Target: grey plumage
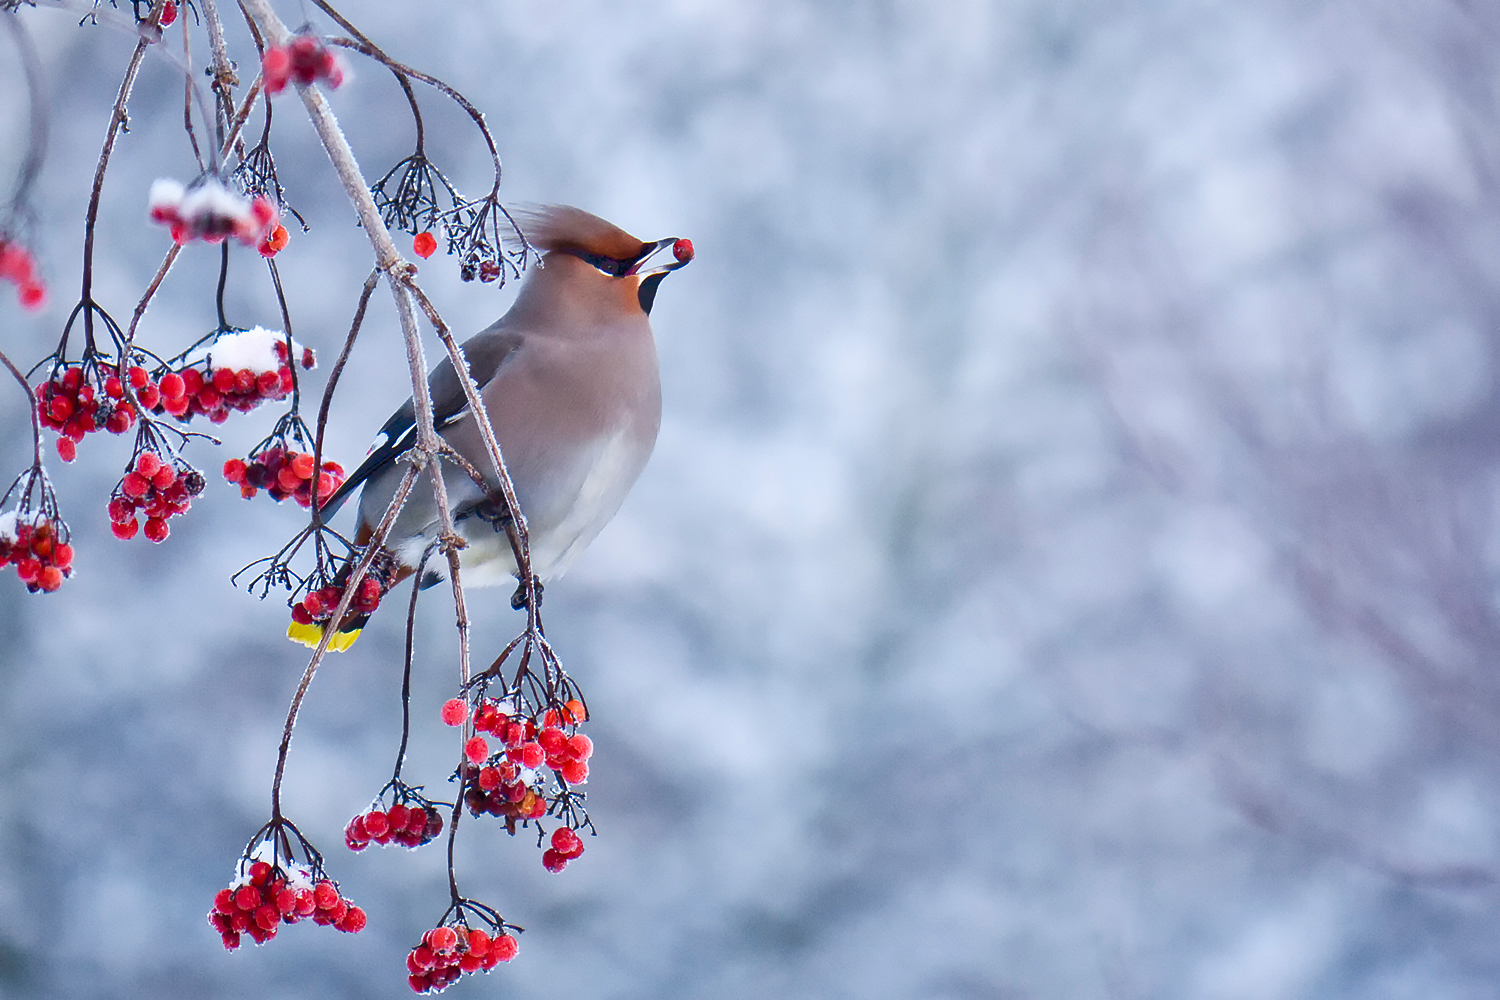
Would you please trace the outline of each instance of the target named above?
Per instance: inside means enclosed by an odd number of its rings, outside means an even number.
[[[468,366],[481,393],[530,531],[533,570],[545,582],[562,574],[616,512],[651,455],[660,422],[661,400],[656,351],[647,313],[661,276],[692,259],[688,241],[643,242],[582,210],[558,206],[521,215],[530,240],[543,254],[540,265],[528,272],[514,305],[498,322],[462,344]],[[487,497],[467,473],[448,462],[443,475],[457,527],[469,543],[461,558],[466,586],[506,582],[517,570],[505,535],[488,516]],[[361,489],[356,540],[365,541],[388,505],[404,469],[398,458],[414,443],[414,405],[409,399],[387,422],[369,456],[324,508],[329,517],[355,489]],[[445,358],[429,375],[435,421],[441,436],[494,484],[498,480],[451,362]],[[409,498],[386,543],[406,569],[413,568],[438,529],[435,499],[424,477]],[[675,261],[643,271],[654,254],[672,245]]]

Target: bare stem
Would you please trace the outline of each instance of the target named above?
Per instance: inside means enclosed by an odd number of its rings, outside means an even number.
[[[272,789],[272,819],[281,819],[280,791],[291,739],[300,707],[316,671],[326,655],[329,645],[337,631],[337,623],[342,622],[372,561],[379,551],[405,502],[420,470],[415,464],[407,469],[387,510],[359,561],[350,576],[341,599],[321,637],[295,693],[285,722]]]
[[[33,468],[40,468],[42,464],[41,451],[42,437],[37,405],[28,381],[24,375],[3,352],[0,352],[0,361],[16,380],[20,386],[27,403],[31,418],[33,438]]]
[[[139,39],[122,81],[112,110],[106,139],[97,164],[86,217],[81,296],[86,343],[88,350],[94,349],[92,297],[91,299],[93,253],[98,212],[104,178],[112,151],[120,130],[128,120],[126,109],[141,65],[151,41],[144,36]],[[160,13],[159,9],[152,13],[153,24]]]

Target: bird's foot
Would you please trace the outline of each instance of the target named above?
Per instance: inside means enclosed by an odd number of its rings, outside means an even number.
[[[512,609],[519,610],[527,607],[526,585],[519,584],[510,601]],[[542,600],[544,587],[540,580],[533,579],[537,603],[539,607]]]
[[[503,504],[489,500],[485,500],[476,505],[473,509],[473,514],[487,523],[491,524],[496,531],[503,531],[512,523],[512,519],[508,511]]]

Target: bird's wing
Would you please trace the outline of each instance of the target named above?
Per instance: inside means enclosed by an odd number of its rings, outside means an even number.
[[[332,517],[352,493],[373,477],[385,470],[414,445],[416,436],[414,400],[409,399],[386,421],[366,458],[321,508],[324,518]],[[481,390],[521,348],[525,336],[518,331],[500,326],[503,320],[462,344],[470,374]],[[429,375],[429,389],[432,399],[435,426],[439,430],[464,416],[468,406],[462,386],[450,359],[445,357]]]

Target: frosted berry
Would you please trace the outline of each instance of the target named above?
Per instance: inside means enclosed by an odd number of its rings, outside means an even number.
[[[455,727],[463,724],[468,716],[468,705],[464,700],[455,698],[448,701],[442,706],[441,713],[442,720],[446,725]]]
[[[14,565],[19,578],[31,593],[57,591],[71,572],[73,549],[64,540],[67,536],[67,525],[42,513],[23,510],[11,510],[0,515],[0,567]]]
[[[289,233],[283,225],[277,224],[271,230],[265,239],[257,248],[261,256],[268,258],[274,257],[289,244]]]
[[[430,258],[437,249],[437,241],[431,232],[423,232],[416,235],[413,242],[413,252],[424,259]]]
[[[483,736],[475,736],[468,740],[464,747],[464,754],[470,762],[477,765],[486,760],[489,755],[489,745]]]

